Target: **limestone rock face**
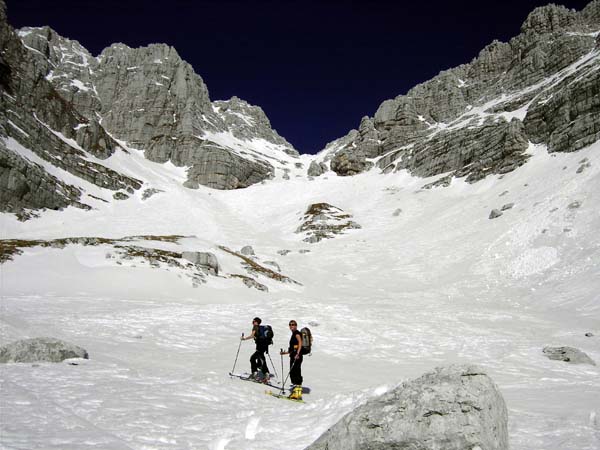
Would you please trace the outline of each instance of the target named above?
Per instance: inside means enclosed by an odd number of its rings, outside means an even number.
[[[152,161],[162,163],[170,161],[177,166],[189,167],[187,187],[203,185],[218,189],[231,189],[242,188],[272,177],[276,169],[281,169],[298,158],[298,152],[273,129],[262,109],[235,97],[229,100],[211,102],[206,85],[189,64],[182,60],[175,49],[161,43],[134,49],[122,44],[113,44],[95,58],[78,43],[60,36],[49,27],[20,29],[19,36],[30,51],[27,56],[35,65],[38,75],[48,81],[60,96],[92,124],[100,117],[103,128],[132,147],[145,150],[145,156]]]
[[[27,218],[26,209],[60,209],[71,205],[86,209],[91,209],[82,199],[83,192],[80,187],[68,184],[49,174],[44,165],[56,167],[103,188],[133,191],[141,187],[140,181],[116,172],[91,158],[106,159],[118,149],[118,145],[95,118],[87,118],[78,111],[67,92],[66,86],[56,87],[51,84],[52,72],[51,55],[47,58],[36,58],[31,56],[32,51],[24,46],[20,38],[7,23],[4,2],[0,2],[0,46],[2,53],[0,64],[0,148],[0,211],[16,213],[20,218]],[[47,30],[41,29],[38,38],[38,46],[49,54]],[[87,56],[83,53],[78,61],[82,67]],[[74,67],[80,67],[72,61]]]
[[[267,162],[250,161],[229,151],[225,148],[210,142],[204,142],[198,147],[203,150],[192,158],[192,166],[188,171],[188,180],[184,185],[191,188],[197,188],[199,184],[217,189],[234,189],[246,187],[272,177],[273,167]]]
[[[447,450],[481,449],[492,450],[508,450],[507,411],[504,400],[497,387],[484,371],[474,366],[464,365],[439,368],[414,380],[404,383],[398,388],[371,400],[348,414],[323,434],[319,439],[309,446],[306,450],[408,449]]]
[[[569,152],[578,150],[600,139],[600,58],[593,51],[599,48],[597,34],[600,29],[600,1],[594,0],[580,13],[555,4],[535,9],[524,22],[520,34],[507,43],[495,41],[486,47],[469,63],[442,72],[431,80],[416,86],[406,94],[383,102],[371,118],[362,118],[359,128],[324,150],[331,160],[331,169],[339,175],[351,175],[370,169],[372,161],[385,173],[405,169],[418,176],[431,176],[449,172],[456,177],[466,177],[467,182],[475,182],[490,174],[501,174],[514,170],[527,160],[526,150],[530,142],[547,144],[549,151]]]
[[[88,352],[82,348],[58,339],[52,338],[34,338],[16,341],[0,348],[0,363],[17,362],[17,363],[46,362],[60,362],[66,359],[73,358],[80,358],[89,359]]]

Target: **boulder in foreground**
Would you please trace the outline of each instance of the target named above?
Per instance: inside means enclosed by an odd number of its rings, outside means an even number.
[[[464,450],[469,449],[508,450],[507,411],[505,402],[494,382],[481,368],[470,365],[456,365],[438,368],[414,380],[406,382],[395,389],[369,401],[348,414],[328,430],[306,450],[404,449],[409,450]]]

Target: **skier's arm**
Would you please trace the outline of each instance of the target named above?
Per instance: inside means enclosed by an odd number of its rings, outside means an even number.
[[[253,329],[250,334],[249,336],[243,337],[240,339],[245,340],[253,339],[255,334],[255,330]]]

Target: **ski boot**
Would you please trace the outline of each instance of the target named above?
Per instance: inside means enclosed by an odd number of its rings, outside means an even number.
[[[291,393],[288,398],[292,400],[302,400],[302,386],[300,385],[295,385]]]
[[[265,384],[269,384],[271,376],[271,374],[270,373],[266,373],[263,377],[261,381],[261,382]]]

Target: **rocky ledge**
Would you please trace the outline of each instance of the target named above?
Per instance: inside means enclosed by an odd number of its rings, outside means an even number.
[[[362,228],[359,224],[351,220],[352,216],[341,209],[327,203],[316,203],[309,206],[301,219],[302,223],[297,229],[295,233],[305,234],[304,242],[315,243],[324,239],[329,239],[344,233],[346,230]]]

